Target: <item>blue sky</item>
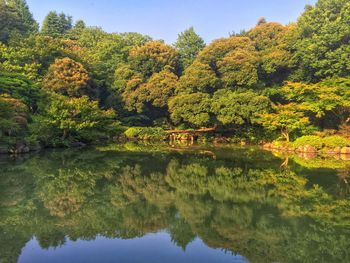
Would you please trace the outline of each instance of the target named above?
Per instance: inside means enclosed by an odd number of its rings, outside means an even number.
[[[264,17],[269,21],[276,21],[285,24],[295,21],[302,12],[306,4],[314,4],[317,0],[45,0],[27,0],[29,6],[37,21],[41,22],[49,11],[54,10],[72,15],[75,20],[82,19],[90,26],[99,26],[108,32],[137,32],[149,35],[156,39],[163,39],[168,43],[173,43],[176,39],[178,34],[190,26],[194,26],[196,32],[202,36],[207,43],[220,37],[226,37],[232,31],[238,32],[242,29],[248,29],[254,26],[260,17]]]

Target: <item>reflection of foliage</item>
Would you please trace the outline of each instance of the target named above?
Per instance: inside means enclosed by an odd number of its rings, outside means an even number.
[[[92,240],[101,235],[111,238],[132,238],[166,229],[171,236],[173,242],[185,250],[188,244],[198,236],[209,246],[223,249],[244,255],[252,262],[270,262],[274,261],[295,262],[309,262],[316,261],[339,262],[349,260],[348,248],[350,244],[346,232],[349,226],[348,213],[350,206],[347,194],[337,197],[328,190],[317,185],[299,171],[279,169],[280,160],[266,152],[229,148],[211,149],[216,157],[215,161],[209,156],[200,154],[202,149],[175,153],[167,152],[164,145],[145,152],[140,144],[138,150],[129,152],[125,147],[106,147],[101,151],[92,150],[56,151],[36,156],[22,163],[1,162],[0,201],[0,260],[6,262],[15,261],[26,242],[35,235],[43,249],[64,245],[66,238]],[[337,188],[337,176],[334,180]]]

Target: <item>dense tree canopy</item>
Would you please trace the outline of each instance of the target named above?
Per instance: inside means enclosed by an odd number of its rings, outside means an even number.
[[[30,33],[34,33],[38,31],[38,23],[34,20],[32,15],[29,10],[29,8],[25,1],[26,0],[0,0],[0,42],[8,42],[11,36],[13,36],[16,34],[27,37]]]
[[[220,79],[216,75],[209,65],[196,61],[186,69],[180,79],[177,85],[177,92],[182,93],[203,92],[210,93],[214,92],[220,85]]]
[[[23,104],[20,100],[6,97],[0,97],[0,142],[3,142],[5,136],[13,136],[20,132],[20,131],[25,129],[27,125],[28,113],[28,109],[25,104]]]
[[[191,94],[181,94],[173,98],[169,102],[169,111],[171,115],[171,119],[177,124],[185,123],[195,127],[202,127],[208,125],[210,122],[210,103],[211,103],[209,95],[205,93],[193,93]]]
[[[303,73],[302,80],[306,80],[316,82],[326,77],[344,77],[350,74],[349,58],[350,54],[350,30],[349,26],[350,18],[350,3],[345,0],[319,0],[315,6],[308,6],[303,15],[299,18],[297,30],[299,34],[299,38],[296,44],[298,60]]]
[[[79,139],[84,141],[88,141],[95,138],[97,132],[107,131],[108,127],[115,116],[113,110],[109,110],[105,111],[100,109],[97,101],[90,101],[88,97],[84,96],[79,98],[70,98],[57,94],[48,93],[45,102],[40,107],[40,115],[35,118],[31,128],[40,141],[46,144],[55,144],[60,145],[75,139]]]
[[[181,128],[216,127],[234,135],[249,133],[248,137],[261,142],[271,138],[277,139],[282,131],[282,138],[287,139],[316,131],[346,135],[350,129],[350,105],[349,28],[350,6],[347,0],[319,0],[315,6],[307,6],[297,22],[285,25],[261,18],[253,28],[215,40],[207,45],[192,27],[179,34],[177,41],[171,45],[134,32],[120,33],[107,33],[100,28],[87,26],[83,20],[74,21],[69,15],[52,11],[46,16],[39,34],[37,22],[33,19],[25,0],[0,0],[0,96],[19,101],[30,110],[29,127],[44,115],[51,116],[41,107],[39,111],[37,106],[50,96],[50,106],[56,98],[63,105],[70,100],[80,103],[87,95],[98,107],[93,110],[112,108],[118,113],[117,119],[126,126],[160,125],[167,129]],[[30,138],[31,129],[24,135]],[[79,134],[72,132],[72,140]],[[62,138],[58,131],[55,138]]]
[[[89,94],[89,82],[90,78],[88,73],[82,64],[73,60],[69,58],[64,58],[62,59],[56,59],[54,63],[50,66],[46,75],[43,81],[43,86],[47,89],[69,96],[77,97]]]
[[[220,90],[214,94],[213,99],[212,108],[213,112],[216,116],[219,122],[224,125],[243,125],[252,124],[256,122],[260,114],[268,112],[270,104],[270,102],[268,98],[264,96],[257,96],[254,92],[250,91],[242,92],[236,92],[229,90]]]
[[[176,50],[170,46],[166,45],[159,41],[151,41],[153,42],[148,42],[141,46],[135,47],[130,50],[129,62],[133,69],[135,71],[142,75],[146,78],[150,77],[153,73],[157,73],[161,71],[165,66],[170,66],[176,68],[178,64],[178,56]]]

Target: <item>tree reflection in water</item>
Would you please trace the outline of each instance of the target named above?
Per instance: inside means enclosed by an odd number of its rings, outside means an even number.
[[[350,201],[348,180],[349,174],[349,162],[332,160],[328,164],[324,161],[308,161],[293,156],[285,163],[283,159],[255,149],[225,148],[170,150],[162,146],[125,145],[79,151],[64,150],[43,153],[24,160],[0,160],[0,262],[16,262],[24,246],[35,235],[42,248],[63,246],[67,240],[94,240],[98,234],[110,238],[130,239],[167,229],[174,244],[185,250],[188,244],[198,237],[208,246],[243,255],[252,262],[350,262],[349,248],[350,244]]]

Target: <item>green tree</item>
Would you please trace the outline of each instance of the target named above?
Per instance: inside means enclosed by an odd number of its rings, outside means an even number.
[[[258,23],[257,26],[248,31],[247,35],[254,41],[258,54],[260,66],[259,73],[259,78],[267,85],[280,84],[290,75],[295,66],[296,62],[293,55],[293,45],[295,44],[297,27],[293,24],[285,26],[278,23],[272,22],[267,23],[266,21],[263,23]]]
[[[312,113],[315,118],[325,120],[326,118],[337,119],[340,126],[350,122],[350,80],[345,78],[339,78],[337,79],[329,79],[316,84],[312,84],[289,82],[282,88],[281,92],[287,100],[297,103],[305,112]]]
[[[82,64],[73,60],[69,58],[65,58],[61,59],[56,59],[54,63],[50,66],[46,75],[43,81],[43,85],[46,89],[60,93],[64,95],[78,97],[84,95],[89,95],[90,91],[89,83],[90,79],[89,75]]]
[[[199,52],[205,47],[205,43],[203,39],[195,32],[193,27],[190,27],[190,28],[186,30],[178,35],[178,38],[174,45],[177,50],[179,54],[180,62],[183,69],[185,69],[192,64],[196,57]]]
[[[65,44],[62,40],[42,35],[32,35],[20,41],[14,46],[10,46],[0,45],[0,69],[6,72],[19,73],[24,75],[33,81],[40,82],[43,76],[46,72],[49,66],[54,62],[56,58],[61,57],[72,56],[72,52],[65,48]]]
[[[28,117],[28,109],[25,104],[23,104],[20,100],[9,97],[0,97],[0,141],[5,136],[12,136],[16,135],[19,131],[23,130],[27,127]]]
[[[169,108],[170,115],[172,120],[175,124],[180,124],[184,123],[190,126],[195,127],[202,127],[210,124],[210,118],[211,120],[210,111],[210,107],[211,103],[210,96],[205,93],[193,93],[191,94],[180,94],[170,99],[168,104]]]
[[[235,92],[231,90],[218,90],[214,95],[212,99],[212,111],[215,115],[219,122],[224,125],[242,125],[240,126],[254,124],[258,119],[259,115],[263,114],[268,112],[270,105],[270,101],[267,97],[259,95],[251,91],[241,92]]]
[[[255,52],[255,48],[254,43],[247,37],[238,37],[234,36],[229,38],[222,38],[214,41],[209,45],[204,48],[198,55],[197,59],[201,62],[209,65],[216,73],[218,68],[217,63],[223,59],[231,52],[237,49],[242,49],[248,51]]]
[[[12,98],[17,99],[21,101],[29,107],[32,111],[36,111],[37,104],[41,98],[41,92],[38,86],[32,83],[32,82],[22,75],[16,74],[4,73],[0,73],[0,96],[9,96]]]
[[[158,73],[154,73],[149,79],[146,83],[143,83],[140,76],[136,75],[128,81],[126,90],[125,88],[121,94],[127,108],[131,110],[135,110],[139,113],[152,113],[155,107],[164,112],[160,115],[166,115],[167,104],[170,97],[174,96],[175,88],[177,83],[178,77],[175,75],[170,67],[164,67],[166,68]]]
[[[165,69],[158,73],[153,74],[144,86],[143,84],[141,93],[145,94],[145,101],[151,103],[155,107],[163,108],[167,107],[167,103],[169,98],[173,96],[178,79],[177,75],[175,75],[170,67],[165,67]]]
[[[107,131],[115,116],[114,110],[101,110],[98,105],[98,101],[91,101],[88,97],[84,96],[79,98],[68,98],[58,94],[48,93],[46,100],[42,102],[40,109],[40,115],[38,115],[34,118],[34,122],[31,126],[32,132],[36,135],[38,140],[48,144],[65,144],[67,141],[76,140],[90,141],[97,138],[94,137],[103,131]]]
[[[258,122],[262,125],[267,129],[273,131],[279,130],[284,138],[288,143],[290,140],[290,134],[298,131],[302,131],[310,124],[309,118],[304,115],[304,111],[295,103],[290,103],[285,105],[277,104],[272,106],[273,112],[260,115]]]
[[[298,20],[298,30],[299,38],[296,44],[296,55],[299,61],[302,73],[299,79],[316,82],[326,77],[344,77],[350,75],[350,45],[349,41],[350,29],[349,25],[350,21],[350,3],[346,0],[319,0],[315,6],[307,6],[305,11]]]
[[[174,48],[159,41],[154,41],[150,42],[146,42],[143,46],[139,46],[135,47],[130,50],[129,61],[131,68],[140,74],[142,74],[145,78],[149,78],[153,73],[157,73],[164,69],[165,66],[170,66],[176,69],[178,65],[178,54]]]
[[[216,75],[209,65],[196,61],[188,67],[187,67],[183,74],[179,80],[177,87],[177,93],[193,93],[197,92],[212,93],[220,86],[220,79]]]
[[[23,24],[24,29],[26,33],[34,33],[38,32],[39,28],[38,24],[33,17],[32,13],[31,13],[27,4],[25,0],[8,0],[9,5],[13,6],[16,10]]]
[[[74,25],[66,34],[68,38],[73,40],[77,40],[81,37],[80,36],[84,30],[85,28],[86,30],[86,25],[84,21],[82,20],[77,20]]]
[[[243,49],[237,48],[228,54],[221,60],[217,63],[218,69],[220,76],[225,88],[229,88],[236,89],[240,87],[245,87],[247,88],[255,86],[258,82],[258,75],[257,58],[255,52],[249,51]]]
[[[72,28],[72,17],[67,15],[63,13],[58,14],[58,13],[54,11],[50,11],[45,18],[41,29],[41,33],[48,36],[55,37],[59,37],[63,35],[65,33]]]
[[[32,15],[30,12],[25,0],[0,0],[0,41],[7,43],[9,40],[11,35],[19,34],[20,35],[26,37],[30,34],[38,31],[38,23],[34,20]]]
[[[82,30],[86,28],[86,25],[84,21],[82,20],[77,20],[74,25],[73,29],[80,30]]]

